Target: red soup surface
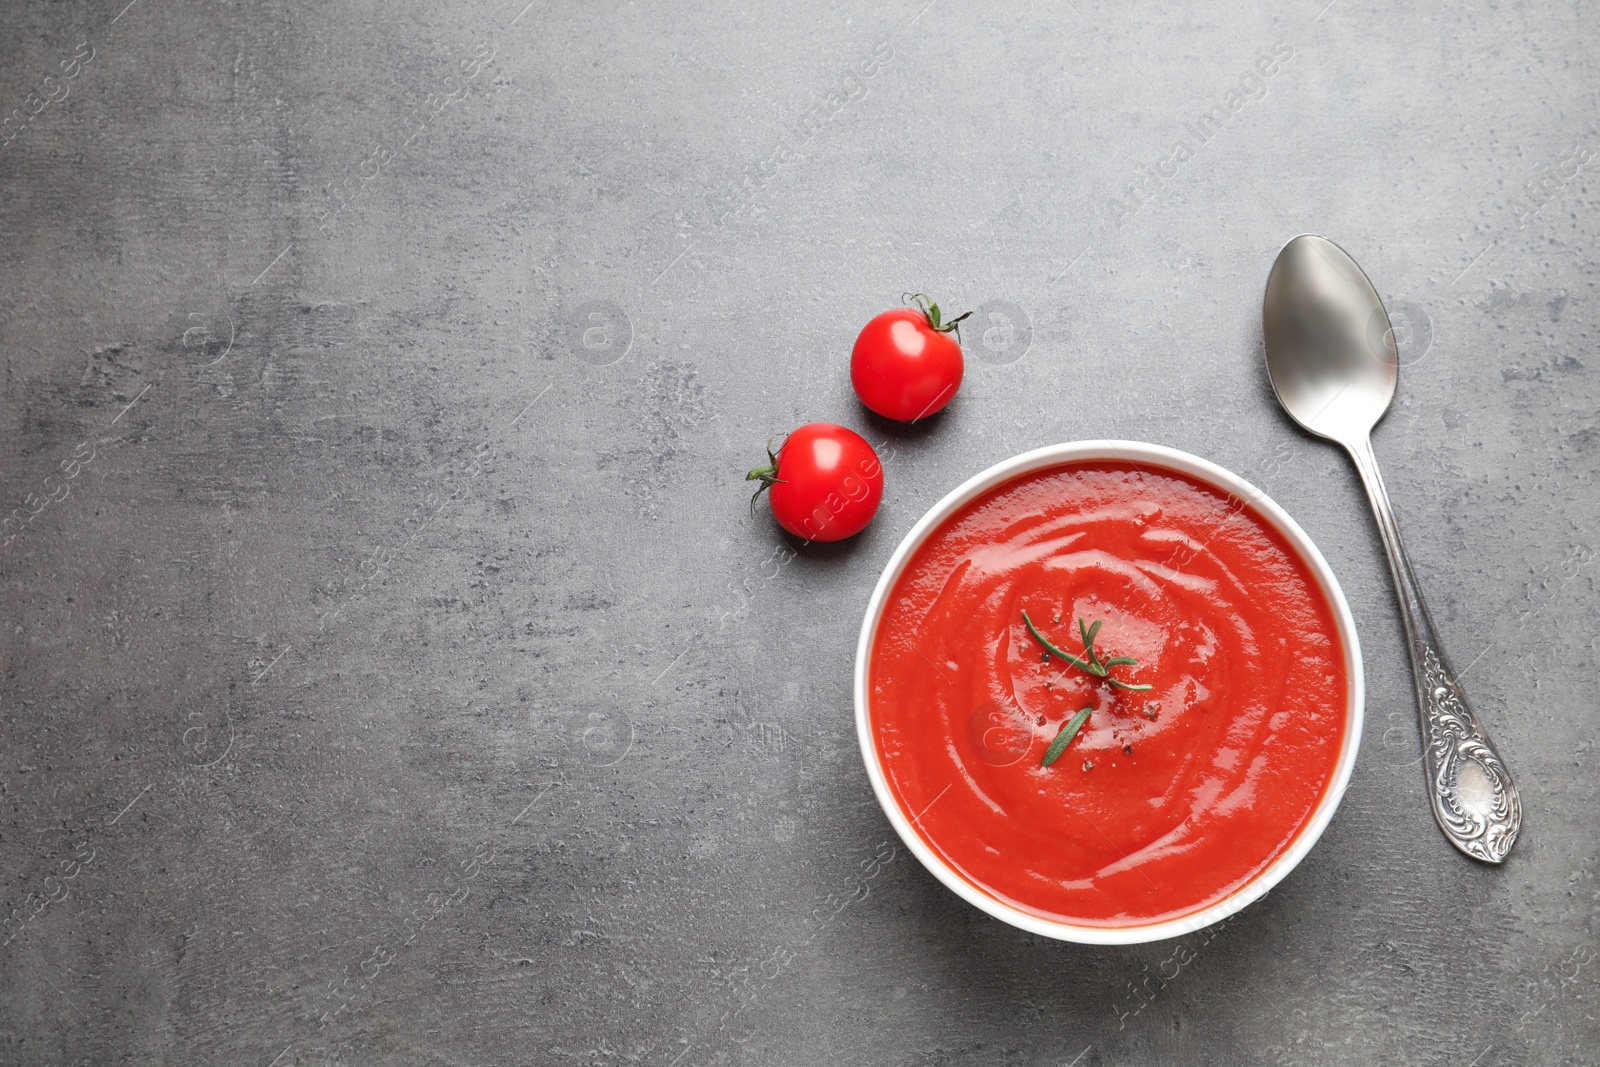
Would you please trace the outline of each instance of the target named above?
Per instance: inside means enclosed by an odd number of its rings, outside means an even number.
[[[1333,612],[1307,566],[1274,528],[1242,501],[1176,471],[1133,463],[1069,463],[1020,476],[972,501],[931,533],[906,566],[886,601],[868,664],[870,721],[882,768],[901,808],[930,848],[978,889],[1025,912],[1084,925],[1135,926],[1192,913],[1236,891],[1285,851],[1310,818],[1332,777],[1345,731],[1347,685]],[[1075,656],[1084,652],[1076,620],[1103,623],[1094,644],[1101,659],[1127,655],[1139,662],[1110,667],[1110,677],[1154,687],[1148,692],[1121,691],[1044,651],[1023,626],[1024,610],[1050,643]],[[1084,706],[1095,710],[1056,763],[1040,766],[1045,751],[1065,723]]]

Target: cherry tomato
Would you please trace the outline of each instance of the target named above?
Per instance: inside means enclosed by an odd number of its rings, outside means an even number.
[[[863,437],[844,427],[827,423],[810,423],[791,432],[775,454],[768,446],[769,465],[749,471],[746,479],[761,481],[756,497],[767,491],[772,513],[780,525],[789,532],[808,541],[834,542],[851,536],[868,526],[879,506],[883,490],[883,468],[872,446]]]
[[[922,294],[912,295],[917,306],[897,309],[877,315],[860,331],[852,352],[851,373],[853,386],[862,403],[875,413],[900,421],[915,421],[939,411],[954,398],[965,373],[958,326],[971,312],[944,323],[938,305]]]

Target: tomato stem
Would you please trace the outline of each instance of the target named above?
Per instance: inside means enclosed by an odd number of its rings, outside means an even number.
[[[778,469],[777,455],[773,448],[773,442],[780,437],[787,437],[786,433],[769,438],[766,449],[769,463],[767,465],[750,470],[745,477],[745,481],[760,481],[760,485],[750,500],[750,514],[754,515],[756,501],[763,492],[769,491],[774,484],[783,484],[784,480],[777,477]],[[777,451],[782,451],[780,445]]]
[[[939,305],[927,294],[917,293],[904,293],[902,299],[914,304],[922,313],[934,331],[942,333],[954,332],[960,342],[959,323],[974,314],[970,311],[948,321],[942,321]]]

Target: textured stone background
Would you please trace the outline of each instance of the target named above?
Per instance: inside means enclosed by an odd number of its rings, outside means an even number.
[[[1587,2],[1023,4],[912,0],[884,5],[371,0],[14,0],[0,14],[0,296],[0,505],[16,519],[0,557],[0,1061],[9,1064],[865,1064],[1419,1064],[1455,1067],[1599,1062],[1595,730],[1598,416],[1599,18]],[[1205,455],[1261,484],[1309,529],[1339,574],[1362,631],[1369,685],[1368,730],[1346,801],[1318,848],[1286,882],[1224,927],[1164,945],[1095,950],[1028,937],[962,904],[899,849],[859,766],[848,678],[868,590],[900,535],[945,490],[993,461],[1047,442],[1103,436],[1153,440]],[[1276,249],[1302,229],[1328,233],[1366,266],[1401,326],[1402,388],[1376,444],[1447,645],[1523,789],[1525,832],[1505,868],[1475,866],[1443,841],[1425,806],[1408,665],[1380,547],[1348,463],[1277,412],[1260,366],[1259,298]],[[792,552],[739,480],[770,434],[819,418],[855,425],[886,452],[888,495],[875,525],[851,545]],[[908,432],[871,420],[852,398],[845,363],[856,329],[910,288],[976,308],[967,384],[948,414]],[[1184,159],[1185,125],[1244,89],[1223,129]],[[1244,79],[1280,43],[1293,54],[1268,78]]]

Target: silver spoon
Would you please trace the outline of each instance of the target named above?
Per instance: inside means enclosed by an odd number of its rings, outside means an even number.
[[[1340,247],[1320,236],[1305,233],[1290,240],[1278,254],[1267,284],[1263,313],[1267,373],[1280,403],[1302,428],[1344,446],[1356,465],[1382,535],[1402,612],[1416,686],[1432,810],[1447,839],[1468,855],[1494,864],[1504,860],[1520,831],[1521,811],[1518,793],[1505,766],[1470,707],[1445,656],[1407,557],[1371,445],[1369,432],[1390,406],[1398,381],[1398,361],[1393,332],[1381,300],[1362,270]]]

